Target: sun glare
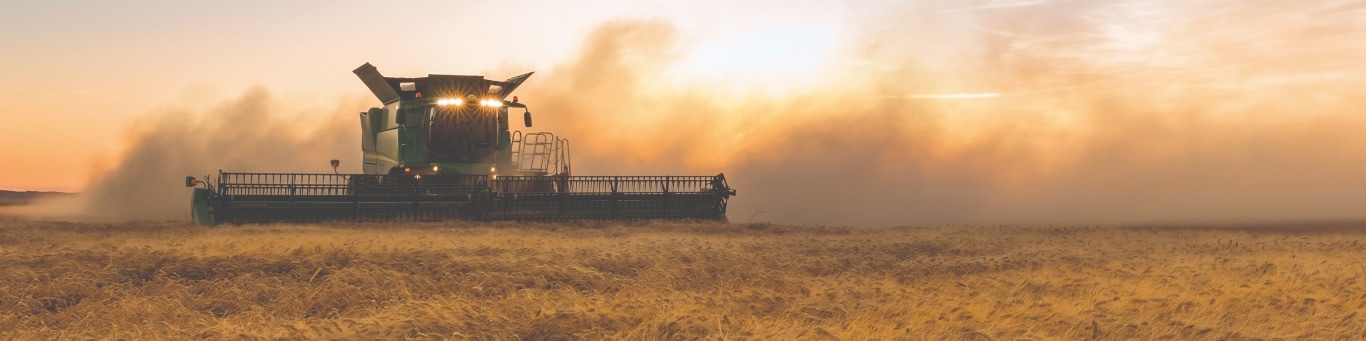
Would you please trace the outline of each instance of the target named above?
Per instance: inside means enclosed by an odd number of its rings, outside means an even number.
[[[675,64],[670,73],[671,78],[684,82],[719,82],[733,86],[773,94],[779,94],[815,86],[822,81],[821,71],[829,65],[836,46],[835,27],[815,25],[774,28],[739,33],[734,35],[699,41]]]

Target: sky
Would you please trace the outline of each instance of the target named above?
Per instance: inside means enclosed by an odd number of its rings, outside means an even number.
[[[93,197],[86,208],[128,219],[182,219],[178,177],[217,170],[327,172],[326,159],[341,158],[345,169],[359,163],[354,114],[376,104],[350,70],[368,61],[387,75],[478,74],[497,79],[537,71],[517,93],[535,110],[538,127],[571,139],[577,175],[725,175],[740,194],[731,201],[731,221],[866,225],[935,224],[1170,223],[1366,219],[1366,118],[1366,39],[1366,1],[985,0],[855,1],[404,2],[405,7],[356,1],[303,4],[288,2],[24,2],[0,4],[0,100],[8,109],[0,145],[0,189],[78,191]]]

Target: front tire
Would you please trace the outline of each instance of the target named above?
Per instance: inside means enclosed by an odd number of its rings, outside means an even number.
[[[379,188],[379,177],[372,175],[351,175],[348,180],[348,195],[369,195],[378,193]]]

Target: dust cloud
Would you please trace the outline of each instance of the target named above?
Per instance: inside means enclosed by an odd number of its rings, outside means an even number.
[[[731,200],[730,220],[807,224],[892,225],[915,224],[1060,224],[1197,223],[1366,218],[1366,120],[1359,113],[1366,101],[1366,6],[1345,1],[988,1],[939,0],[869,5],[876,10],[854,13],[831,62],[813,70],[826,82],[773,95],[762,89],[736,89],[701,80],[682,79],[667,72],[689,53],[684,33],[667,21],[623,19],[604,23],[586,37],[578,55],[538,74],[517,92],[536,114],[537,129],[551,130],[572,140],[576,175],[709,175],[723,172],[740,194]],[[354,113],[374,104],[360,99],[317,111],[284,104],[258,89],[202,112],[175,110],[145,120],[129,133],[127,153],[87,189],[89,214],[120,219],[186,219],[189,192],[178,184],[180,177],[218,169],[241,171],[326,171],[326,159],[359,160]],[[325,111],[324,119],[295,119],[287,113]],[[524,70],[495,70],[486,76],[513,75]]]
[[[137,220],[188,220],[190,191],[181,183],[184,176],[213,180],[216,170],[240,172],[296,172],[327,173],[332,171],[328,159],[342,159],[342,172],[358,172],[361,156],[357,113],[370,105],[361,98],[343,100],[331,105],[306,105],[273,97],[264,88],[252,88],[235,98],[200,109],[164,109],[136,122],[125,134],[126,149],[116,163],[103,170],[98,170],[90,185],[82,192],[80,209],[75,218],[102,221]]]
[[[688,52],[678,31],[666,21],[620,20],[604,24],[586,38],[579,56],[537,77],[519,92],[536,108],[537,119],[573,141],[576,174],[725,174],[740,194],[731,200],[731,221],[869,225],[960,224],[1207,223],[1294,220],[1359,219],[1366,217],[1366,121],[1359,113],[1366,102],[1366,28],[1366,9],[1352,2],[1134,1],[1106,2],[1004,2],[928,1],[878,7],[851,20],[860,23],[828,70],[828,85],[774,96],[735,96],[704,82],[680,83],[665,72]]]

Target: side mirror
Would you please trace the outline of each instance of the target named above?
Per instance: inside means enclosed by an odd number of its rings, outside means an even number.
[[[186,176],[185,181],[185,186],[188,187],[193,187],[198,184],[198,181],[195,177],[191,176]]]
[[[396,115],[393,120],[397,124],[402,125],[406,124],[406,110],[402,108],[396,110],[391,114]]]
[[[529,111],[525,112],[524,113],[524,118],[525,126],[528,127],[532,127],[532,118],[531,114]]]
[[[335,159],[331,159],[330,162],[331,167],[334,169],[334,173],[337,173],[337,169],[339,166],[339,160]]]

